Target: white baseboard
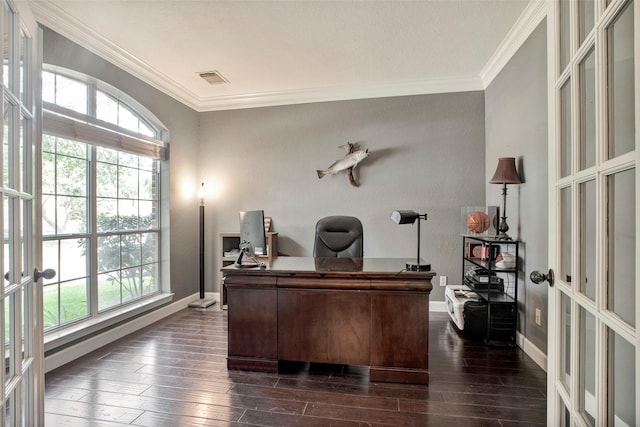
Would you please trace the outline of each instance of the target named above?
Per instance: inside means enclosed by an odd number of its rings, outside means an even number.
[[[445,301],[430,301],[429,304],[429,310],[432,312],[448,312],[447,310],[447,306]]]
[[[187,307],[190,303],[199,299],[199,293],[198,293],[162,307],[149,313],[133,319],[122,325],[113,328],[45,357],[44,365],[45,373],[57,368],[136,331],[152,324]],[[207,293],[206,297],[217,301],[218,293]]]
[[[534,360],[538,366],[546,372],[547,372],[547,355],[528,340],[525,336],[518,332],[516,336],[517,345],[530,357]]]

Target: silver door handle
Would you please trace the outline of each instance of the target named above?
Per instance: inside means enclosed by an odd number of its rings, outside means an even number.
[[[56,276],[56,271],[53,269],[45,269],[44,271],[40,271],[37,267],[36,269],[35,267],[33,277],[36,282],[42,278],[47,279],[51,279]]]
[[[554,283],[554,273],[552,269],[549,269],[548,273],[542,273],[536,270],[532,271],[530,275],[530,278],[533,283],[538,284],[542,283],[542,282],[546,281],[548,282],[550,287],[553,287]]]

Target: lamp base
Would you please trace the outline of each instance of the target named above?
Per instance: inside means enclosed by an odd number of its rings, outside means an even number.
[[[509,229],[509,227],[506,221],[506,216],[502,216],[501,221],[498,227],[498,231],[497,240],[512,240],[510,236],[509,237],[507,233]],[[503,210],[504,212],[504,207]]]
[[[213,299],[208,299],[210,300],[204,299],[200,299],[198,300],[188,304],[189,307],[194,308],[207,308],[215,304],[217,302]]]
[[[406,266],[406,270],[409,271],[430,271],[431,269],[431,265],[429,264],[421,264],[407,263]]]

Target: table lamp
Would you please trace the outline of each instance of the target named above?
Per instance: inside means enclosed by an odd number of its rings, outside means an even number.
[[[407,263],[405,268],[409,271],[430,271],[430,264],[420,264],[420,220],[422,219],[427,220],[427,214],[418,214],[417,212],[410,210],[397,210],[392,212],[391,219],[397,224],[412,224],[418,219],[417,232],[417,252],[416,263]]]
[[[499,225],[497,238],[500,240],[511,240],[507,233],[509,227],[506,221],[506,206],[507,184],[518,184],[522,183],[521,179],[517,172],[515,164],[515,158],[511,157],[502,157],[498,159],[498,164],[495,172],[489,183],[494,184],[503,184],[502,197],[502,203],[501,220]]]

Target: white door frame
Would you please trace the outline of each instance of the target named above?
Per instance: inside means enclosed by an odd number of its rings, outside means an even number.
[[[40,67],[38,59],[39,31],[37,24],[26,2],[17,0],[1,0],[2,12],[8,18],[2,20],[3,34],[8,34],[7,42],[9,47],[5,65],[9,79],[6,86],[2,85],[4,119],[9,130],[4,137],[8,147],[7,164],[0,160],[0,171],[10,171],[8,182],[0,177],[0,186],[3,204],[0,208],[0,218],[9,231],[9,240],[0,250],[3,259],[2,276],[8,273],[8,279],[3,280],[1,297],[2,329],[0,333],[4,340],[8,376],[3,369],[1,376],[4,386],[2,392],[0,426],[44,426],[43,326],[42,297],[41,283],[34,282],[34,266],[40,265],[39,251],[41,238],[38,202],[39,175],[33,175],[34,162],[38,147],[41,110],[39,106]],[[5,319],[9,319],[8,334],[5,334]],[[10,106],[6,112],[4,106]]]
[[[550,0],[547,17],[548,47],[548,180],[549,184],[548,199],[549,212],[548,251],[549,266],[558,273],[562,255],[558,242],[562,235],[559,182],[571,189],[572,196],[571,211],[573,228],[571,242],[572,251],[571,274],[574,283],[557,276],[557,284],[549,289],[548,356],[547,425],[565,425],[565,413],[570,414],[570,425],[587,425],[580,417],[580,402],[579,391],[582,387],[578,373],[584,356],[580,351],[578,308],[590,312],[595,319],[595,395],[590,409],[594,411],[596,425],[606,425],[611,422],[619,423],[619,419],[612,420],[611,396],[612,356],[613,349],[608,340],[613,332],[634,346],[635,366],[635,399],[640,398],[640,335],[637,330],[640,323],[640,284],[637,273],[639,264],[640,244],[635,237],[635,326],[630,326],[607,308],[607,201],[607,177],[630,166],[635,170],[635,217],[631,221],[635,223],[636,234],[639,226],[640,179],[637,169],[640,125],[640,0],[633,0],[634,43],[635,119],[635,151],[607,160],[606,143],[608,136],[604,124],[608,121],[606,66],[605,23],[622,9],[624,1],[611,0],[609,6],[602,0],[595,0],[595,29],[591,38],[595,44],[596,66],[596,142],[596,167],[580,171],[578,159],[580,119],[578,113],[579,104],[576,62],[570,76],[573,86],[571,93],[571,131],[573,159],[573,170],[569,177],[560,178],[560,147],[561,114],[559,90],[558,3]],[[590,231],[596,235],[596,301],[592,301],[580,292],[577,285],[580,267],[578,257],[580,209],[578,184],[585,179],[596,181],[596,228]],[[561,386],[561,377],[566,371],[562,358],[563,334],[563,309],[560,299],[561,293],[567,297],[571,305],[570,352],[570,386],[568,391]],[[576,26],[578,21],[577,7],[570,12],[571,23],[574,29],[570,38],[572,60],[587,49],[578,47]],[[640,406],[636,405],[634,425],[640,424]]]

